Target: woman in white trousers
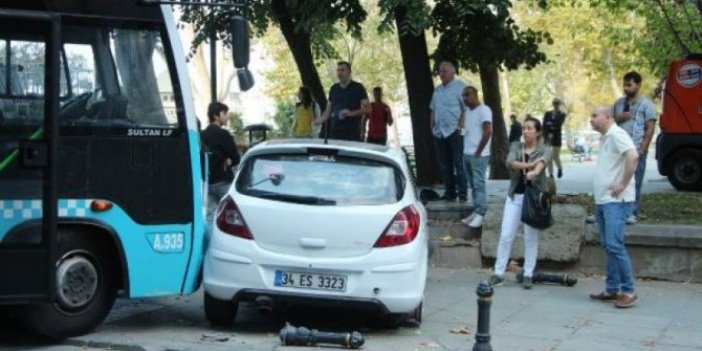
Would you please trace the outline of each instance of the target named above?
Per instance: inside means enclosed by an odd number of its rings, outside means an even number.
[[[538,189],[542,191],[547,191],[546,178],[544,169],[550,158],[550,149],[542,143],[542,124],[537,118],[527,117],[523,124],[523,142],[516,142],[512,143],[506,162],[511,174],[509,191],[505,203],[500,238],[497,251],[494,273],[489,280],[491,286],[500,285],[504,280],[504,276],[508,263],[512,245],[521,221],[522,207],[526,183],[529,182]],[[525,289],[530,289],[532,285],[532,277],[537,259],[539,230],[524,223],[524,244],[525,248],[524,259],[524,274],[523,285]]]

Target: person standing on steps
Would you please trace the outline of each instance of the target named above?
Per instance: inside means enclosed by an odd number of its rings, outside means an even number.
[[[455,201],[457,197],[461,203],[467,202],[467,181],[463,161],[463,129],[464,125],[463,114],[465,108],[462,95],[465,84],[460,80],[456,78],[456,67],[452,62],[445,61],[440,63],[438,72],[442,83],[436,87],[433,94],[430,107],[431,111],[430,115],[432,132],[434,137],[438,162],[441,170],[445,191],[441,199],[448,201]]]
[[[387,104],[383,102],[383,91],[381,87],[378,86],[373,88],[373,96],[374,100],[371,104],[371,111],[370,116],[367,120],[368,128],[366,142],[381,145],[386,145],[388,136],[387,127],[393,125],[393,120],[391,110]]]
[[[516,142],[511,144],[506,163],[511,172],[510,184],[504,210],[500,235],[493,274],[488,281],[491,286],[496,286],[503,283],[512,245],[520,223],[525,190],[528,182],[544,193],[547,189],[545,171],[546,165],[550,158],[551,149],[542,143],[542,124],[537,118],[527,117],[523,123],[523,136],[524,142]],[[532,278],[537,260],[539,230],[523,223],[524,233],[524,269],[523,288],[532,289]]]
[[[602,106],[597,108],[591,116],[590,122],[594,130],[601,134],[599,152],[595,167],[598,176],[594,178],[593,185],[597,227],[601,236],[601,242],[606,254],[607,273],[605,286],[605,290],[599,293],[590,295],[590,299],[602,301],[614,301],[617,308],[626,308],[636,305],[638,297],[634,289],[632,264],[625,245],[626,220],[635,199],[635,185],[633,180],[638,161],[639,155],[633,141],[626,131],[616,124],[612,109]]]
[[[642,82],[642,76],[633,70],[632,72],[626,73],[623,79],[623,90],[625,96],[620,98],[615,102],[613,107],[616,123],[630,135],[637,149],[639,155],[639,159],[635,175],[635,200],[627,219],[627,224],[631,225],[636,224],[640,213],[641,205],[640,200],[646,165],[647,153],[654,134],[657,118],[657,113],[654,105],[652,101],[646,97],[640,95],[640,90]]]
[[[556,163],[558,178],[561,178],[563,174],[563,169],[560,157],[560,152],[562,144],[562,127],[567,116],[565,112],[561,111],[562,101],[560,98],[556,97],[552,100],[553,110],[546,112],[543,119],[543,124],[545,143],[552,148],[552,158],[548,165],[548,173],[550,177],[553,177],[553,163]]]
[[[480,101],[478,90],[472,86],[467,86],[463,92],[464,102],[467,108],[464,112],[465,133],[464,140],[464,162],[467,180],[472,192],[473,206],[473,213],[468,217],[463,219],[462,222],[472,228],[481,228],[487,210],[486,205],[486,172],[490,159],[490,154],[492,131],[492,110]]]

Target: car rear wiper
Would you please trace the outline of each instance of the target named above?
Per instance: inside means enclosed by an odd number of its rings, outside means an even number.
[[[265,191],[253,189],[247,189],[245,194],[258,197],[267,199],[276,200],[301,204],[318,205],[336,205],[337,202],[334,200],[312,196],[307,196],[286,194],[276,193]]]

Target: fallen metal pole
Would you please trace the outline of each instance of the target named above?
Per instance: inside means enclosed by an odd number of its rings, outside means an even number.
[[[322,332],[315,329],[310,329],[303,327],[297,328],[288,324],[280,330],[280,337],[281,341],[284,346],[316,346],[319,344],[325,344],[338,345],[346,348],[357,349],[361,347],[364,343],[364,337],[358,332],[354,331],[350,333]]]

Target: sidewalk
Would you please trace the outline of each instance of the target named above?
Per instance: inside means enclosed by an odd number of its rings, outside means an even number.
[[[204,320],[201,292],[192,297],[151,300],[141,302],[121,300],[104,325],[92,334],[66,341],[63,345],[49,346],[34,345],[28,340],[5,349],[0,336],[0,350],[19,350],[24,349],[65,351],[78,349],[138,351],[153,350],[215,350],[260,351],[265,350],[318,351],[326,348],[281,347],[276,335],[285,321],[320,329],[345,331],[359,327],[368,340],[362,350],[375,351],[472,350],[477,320],[476,286],[491,273],[487,271],[440,269],[434,268],[429,271],[423,324],[420,329],[407,327],[394,330],[370,330],[363,328],[363,322],[351,313],[327,309],[300,309],[287,312],[280,316],[260,316],[252,306],[242,306],[235,327],[215,330]],[[493,349],[497,351],[653,351],[702,350],[702,285],[659,282],[636,282],[636,288],[641,300],[638,306],[624,310],[615,309],[612,304],[589,301],[588,294],[601,290],[603,283],[600,277],[581,278],[575,287],[535,285],[533,290],[524,290],[512,280],[496,288],[492,301],[491,329]],[[8,332],[14,341],[16,333]]]

